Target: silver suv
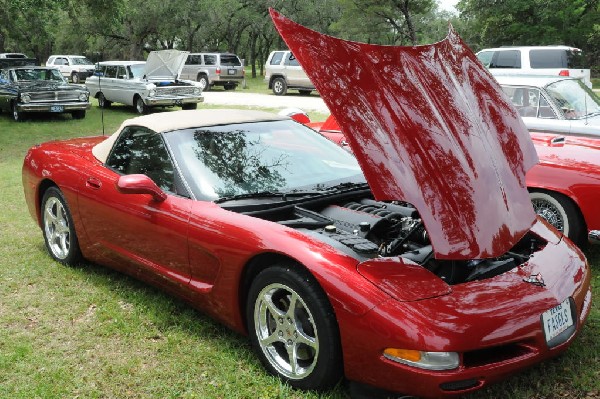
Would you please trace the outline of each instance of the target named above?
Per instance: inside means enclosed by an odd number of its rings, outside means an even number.
[[[288,89],[296,89],[302,94],[308,95],[312,91],[316,89],[294,56],[290,51],[274,51],[270,53],[265,66],[265,80],[268,84],[268,88],[272,90],[275,95],[285,95]]]
[[[233,90],[243,81],[245,74],[243,65],[237,55],[229,53],[190,53],[188,56],[180,76],[183,79],[195,80],[199,82],[204,91],[208,91],[212,86],[223,86],[225,90]]]
[[[74,83],[79,83],[94,73],[95,66],[92,62],[84,56],[78,55],[51,55],[46,62],[46,66],[51,66],[59,69],[64,77],[71,80]]]

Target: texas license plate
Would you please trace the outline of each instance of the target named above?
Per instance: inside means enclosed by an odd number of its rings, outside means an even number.
[[[228,75],[236,75],[236,70],[234,69],[228,69]]]
[[[546,341],[548,342],[573,325],[573,321],[569,297],[557,306],[546,311],[542,315],[542,322],[545,333]]]
[[[64,107],[63,106],[55,105],[50,107],[50,112],[62,112],[64,111]]]

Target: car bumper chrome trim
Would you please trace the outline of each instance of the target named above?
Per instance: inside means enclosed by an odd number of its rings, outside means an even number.
[[[600,230],[591,230],[588,234],[588,241],[592,244],[600,245]]]
[[[200,103],[204,101],[204,97],[154,97],[152,98],[147,98],[144,100],[146,105],[151,106],[171,106],[176,105],[196,103]]]
[[[60,106],[65,111],[90,110],[91,106],[91,103],[75,102],[62,103],[58,102],[54,102],[52,103],[36,103],[18,104],[17,108],[19,112],[51,112],[51,107]]]

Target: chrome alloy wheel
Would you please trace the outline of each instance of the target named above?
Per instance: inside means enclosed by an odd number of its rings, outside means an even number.
[[[544,198],[532,198],[532,202],[533,208],[536,213],[547,221],[558,230],[564,233],[564,234],[568,234],[568,226],[569,225],[565,226],[565,222],[567,217],[563,209],[558,206],[554,203]],[[567,231],[565,231],[565,227],[567,227]]]
[[[292,380],[301,379],[310,375],[316,365],[319,352],[319,344],[317,330],[313,317],[305,302],[296,292],[286,285],[275,283],[263,288],[257,298],[254,308],[254,325],[260,348],[271,365],[282,375]]]
[[[71,245],[70,227],[66,211],[61,202],[55,197],[51,197],[45,202],[44,213],[44,227],[45,235],[49,248],[54,256],[59,259],[64,260],[69,256]]]

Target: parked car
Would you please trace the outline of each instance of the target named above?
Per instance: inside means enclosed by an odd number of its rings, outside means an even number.
[[[583,54],[580,49],[566,46],[510,46],[497,48],[484,49],[477,53],[477,57],[489,70],[494,75],[499,74],[528,75],[540,75],[571,76],[582,80],[588,87],[592,88],[590,69],[586,68]]]
[[[243,81],[245,74],[243,64],[237,55],[229,53],[190,53],[187,58],[181,74],[182,78],[198,81],[204,91],[208,91],[215,86],[221,86],[226,90],[234,90]]]
[[[441,261],[453,259],[496,259],[496,253],[505,251],[506,237],[527,241],[527,224],[516,226],[535,215],[526,187],[526,172],[537,163],[538,158],[527,128],[498,85],[452,28],[446,39],[433,45],[405,47],[381,46],[343,41],[305,28],[270,10],[277,30],[303,67],[343,131],[365,175],[376,201],[405,201],[416,208],[435,250],[430,259]],[[570,260],[558,261],[559,255],[539,270],[537,252],[517,269],[511,269],[474,284],[467,282],[451,286],[448,295],[440,295],[428,285],[432,280],[407,276],[405,267],[383,261],[369,270],[378,276],[374,283],[387,291],[395,302],[416,286],[432,299],[394,304],[394,310],[374,307],[373,312],[354,324],[356,342],[344,337],[344,372],[353,385],[387,391],[388,396],[403,394],[424,397],[440,397],[465,395],[566,350],[568,342],[558,348],[546,342],[544,309],[553,307],[581,292],[577,284],[571,286]],[[583,260],[582,255],[571,242],[538,216],[538,222],[555,235],[549,242],[567,244],[568,252]],[[458,352],[455,366],[447,366],[451,355],[443,354],[443,366],[434,370],[428,362],[431,357],[420,352]],[[364,203],[352,208],[356,212],[372,211],[383,216],[388,211]],[[487,249],[471,258],[470,240],[488,243]],[[528,270],[522,275],[524,265],[539,271],[544,281],[531,290],[534,273]],[[413,253],[418,264],[430,255],[416,247]],[[590,304],[582,298],[581,309],[587,314]],[[413,311],[397,318],[406,305]],[[439,310],[434,304],[453,304]],[[555,283],[564,284],[570,285],[556,290]],[[346,281],[343,287],[354,287],[354,282]],[[547,244],[541,251],[554,251]],[[557,280],[547,282],[550,275]],[[402,247],[402,238],[395,242]],[[359,263],[359,273],[365,270]]]
[[[412,52],[416,49],[368,46],[320,35],[272,13],[284,40],[296,51],[344,131],[352,131],[354,143],[364,142],[368,148],[353,155],[301,124],[282,116],[254,111],[226,110],[183,111],[148,115],[126,121],[113,136],[50,142],[31,148],[23,161],[23,182],[29,211],[40,226],[48,252],[56,261],[71,264],[82,258],[118,269],[169,290],[239,332],[248,335],[266,369],[296,388],[323,389],[335,385],[343,375],[356,383],[428,397],[464,394],[566,350],[591,311],[590,270],[581,251],[533,213],[524,183],[526,170],[537,160],[525,126],[507,102],[497,105],[505,97],[455,34],[433,47],[438,63],[423,63]],[[400,91],[392,79],[373,86],[372,79],[394,63],[378,64],[347,55],[358,46],[366,46],[376,56],[403,51],[404,59],[417,70],[415,86],[444,90],[439,80],[448,73],[464,84],[461,91],[450,91],[443,98],[429,97],[422,103],[413,86]],[[343,84],[325,91],[324,80],[313,79],[319,68],[308,61],[315,52],[326,55],[318,61],[330,66],[332,59],[361,63],[365,91],[348,91],[346,85],[355,79],[354,67],[331,71]],[[413,121],[404,132],[409,140],[398,142],[400,119],[407,114]],[[444,128],[454,133],[452,143],[432,122],[442,114]],[[378,107],[369,107],[368,95],[383,99],[386,93],[394,93]],[[432,105],[438,101],[451,112],[436,113]],[[469,62],[448,64],[452,58],[467,57]],[[467,124],[459,112],[469,112],[471,124]],[[471,151],[482,144],[487,151]]]
[[[265,81],[268,85],[268,88],[272,90],[275,95],[285,95],[288,89],[297,89],[300,94],[309,95],[315,88],[291,51],[273,51],[270,54],[265,65]]]
[[[21,53],[0,53],[0,59],[4,59],[21,58],[28,58],[25,54]]]
[[[88,77],[92,75],[95,69],[94,63],[84,56],[78,55],[51,55],[46,62],[46,66],[53,66],[59,69],[65,78],[70,78],[73,83],[79,83],[83,81]]]
[[[98,99],[98,105],[102,108],[107,108],[113,103],[120,103],[133,106],[138,114],[146,114],[151,108],[180,106],[184,109],[196,109],[198,103],[203,101],[201,86],[196,82],[178,79],[188,52],[173,50],[152,51],[146,61],[105,61],[97,64],[97,73],[86,80],[85,84],[89,89],[92,96]]]
[[[562,134],[574,134],[600,137],[600,97],[587,87],[579,79],[559,77],[537,76],[519,76],[497,75],[495,77],[518,111],[529,130]]]
[[[70,113],[74,119],[84,119],[86,112],[90,107],[89,94],[87,88],[69,84],[56,68],[37,66],[33,65],[23,66],[26,60],[33,64],[33,60],[16,58],[13,63],[17,66],[10,66],[9,58],[0,63],[0,90],[0,110],[10,112],[15,121],[23,121],[29,113],[38,113],[42,112],[53,113]]]
[[[598,244],[600,233],[600,213],[596,211],[600,200],[600,138],[584,138],[576,136],[568,136],[530,131],[531,136],[540,161],[526,174],[526,182],[532,204],[536,213],[579,246],[584,247],[589,243]],[[306,124],[342,147],[348,149],[348,141],[331,114],[325,122],[310,122]],[[288,113],[289,117],[299,120],[295,114]],[[303,123],[307,122],[304,118]]]

